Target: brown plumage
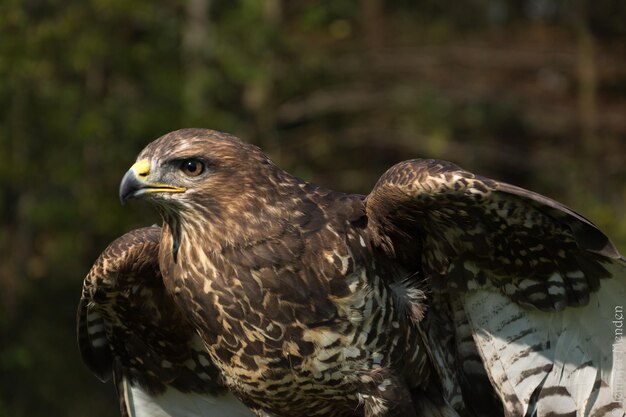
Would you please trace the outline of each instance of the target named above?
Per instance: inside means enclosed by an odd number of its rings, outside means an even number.
[[[621,415],[618,360],[611,354],[612,336],[608,312],[626,292],[623,260],[607,237],[587,220],[562,205],[538,194],[469,173],[445,161],[415,160],[400,163],[385,173],[367,197],[334,192],[298,179],[275,166],[259,149],[225,133],[187,128],[163,136],[146,147],[120,185],[120,198],[145,197],[157,206],[164,220],[158,260],[166,291],[193,324],[229,388],[260,415],[293,416],[357,416],[554,415]]]
[[[199,416],[242,417],[253,415],[228,392],[217,369],[206,352],[201,340],[174,301],[165,290],[158,264],[158,253],[161,230],[158,226],[134,230],[111,243],[98,258],[85,279],[77,316],[77,333],[80,352],[86,365],[103,382],[113,377],[118,393],[122,416]],[[185,415],[183,411],[191,411],[199,407],[206,411]]]

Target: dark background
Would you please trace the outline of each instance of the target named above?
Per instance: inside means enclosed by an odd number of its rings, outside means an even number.
[[[280,166],[304,178],[345,191],[367,193],[381,173],[394,162],[415,157],[450,159],[470,170],[530,188],[566,203],[604,228],[624,252],[626,246],[626,7],[621,0],[570,1],[548,0],[394,1],[178,0],[2,0],[0,8],[0,416],[117,416],[112,386],[99,383],[80,362],[74,335],[74,315],[84,275],[106,244],[129,229],[159,221],[148,205],[119,206],[117,195],[119,181],[144,145],[166,132],[183,127],[207,127],[231,132],[262,147]]]

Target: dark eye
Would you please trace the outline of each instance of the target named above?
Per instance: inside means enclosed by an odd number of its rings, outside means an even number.
[[[181,169],[186,175],[191,177],[195,177],[203,173],[205,169],[205,166],[203,162],[195,159],[189,159],[181,161]]]

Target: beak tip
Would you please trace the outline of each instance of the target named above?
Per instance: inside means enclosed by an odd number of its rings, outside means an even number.
[[[131,168],[124,176],[121,181],[119,189],[119,197],[121,205],[124,205],[128,199],[135,196],[142,186],[141,182],[137,178],[135,173]]]

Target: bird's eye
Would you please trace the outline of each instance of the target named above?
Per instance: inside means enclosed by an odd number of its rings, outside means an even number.
[[[186,175],[191,177],[195,177],[203,173],[205,168],[204,163],[198,160],[194,159],[189,159],[181,161],[181,169]]]

